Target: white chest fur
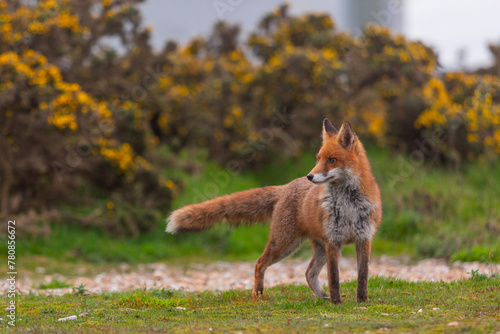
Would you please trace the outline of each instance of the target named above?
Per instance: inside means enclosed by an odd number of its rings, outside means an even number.
[[[369,217],[376,207],[360,190],[358,179],[353,179],[348,182],[342,182],[325,184],[326,192],[322,197],[323,201],[322,206],[328,213],[328,217],[324,224],[327,236],[332,242],[340,246],[359,240],[364,240],[371,239],[375,231],[374,227],[369,221]]]

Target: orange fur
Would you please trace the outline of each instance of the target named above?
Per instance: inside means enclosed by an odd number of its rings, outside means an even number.
[[[193,231],[208,228],[223,220],[233,225],[271,220],[269,240],[264,252],[257,262],[255,270],[255,283],[254,292],[259,295],[263,290],[264,273],[267,267],[293,253],[304,239],[309,239],[313,246],[313,257],[306,274],[307,282],[315,294],[323,298],[328,298],[318,281],[319,272],[326,262],[328,266],[330,300],[334,303],[340,303],[338,263],[342,246],[348,243],[356,243],[358,263],[358,302],[367,301],[368,264],[370,255],[371,239],[382,218],[382,207],[379,188],[371,171],[364,147],[346,121],[338,132],[329,121],[325,119],[323,130],[323,144],[317,155],[318,161],[308,177],[312,175],[322,180],[333,175],[335,176],[320,184],[315,184],[303,177],[281,186],[272,186],[239,192],[200,203],[185,206],[173,212],[168,220],[167,231],[173,233],[179,231]]]

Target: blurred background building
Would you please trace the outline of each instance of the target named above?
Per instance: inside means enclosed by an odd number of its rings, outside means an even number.
[[[388,26],[394,31],[400,32],[412,39],[420,40],[436,49],[439,54],[441,64],[446,70],[461,69],[473,69],[491,64],[492,60],[487,45],[500,40],[500,21],[497,16],[500,11],[500,2],[493,0],[478,0],[473,2],[465,0],[312,0],[306,1],[290,0],[292,14],[299,14],[310,11],[326,11],[333,17],[340,28],[358,34],[366,23],[373,22]],[[284,1],[280,0],[251,1],[247,0],[147,0],[143,6],[146,23],[154,26],[153,42],[156,48],[161,48],[167,39],[174,39],[182,43],[197,35],[207,35],[216,21],[223,19],[232,23],[238,23],[242,26],[243,38],[256,27],[258,20],[266,13],[280,5]]]

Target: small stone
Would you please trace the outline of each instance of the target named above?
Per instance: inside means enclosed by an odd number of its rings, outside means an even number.
[[[431,310],[439,310],[439,308],[434,308]]]
[[[63,318],[58,319],[58,321],[62,321],[75,320],[78,318],[76,317],[78,316],[75,315],[71,316]]]
[[[385,313],[381,313],[382,316],[389,316],[389,314]]]
[[[416,312],[419,313],[424,312],[422,311],[424,310],[420,309]]]
[[[459,323],[455,321],[456,322],[452,322],[448,323],[448,326],[458,326],[459,324]]]
[[[177,310],[186,310],[186,308],[184,307],[176,307]]]
[[[85,317],[89,314],[86,312],[79,314],[79,317]]]

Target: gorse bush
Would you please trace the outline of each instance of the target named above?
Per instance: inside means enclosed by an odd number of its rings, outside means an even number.
[[[440,131],[441,139],[436,143],[445,155],[452,160],[458,161],[463,156],[470,160],[480,157],[496,156],[500,151],[500,89],[498,77],[489,75],[480,76],[461,73],[448,73],[443,80],[433,77],[424,88],[423,94],[429,106],[420,115],[415,123],[417,127],[426,129],[424,136]]]
[[[431,49],[419,42],[410,41],[379,26],[368,26],[358,39],[336,29],[334,22],[325,14],[307,14],[296,18],[288,14],[288,6],[284,5],[264,17],[245,43],[238,43],[238,28],[224,23],[217,24],[208,39],[197,38],[183,48],[172,49],[165,55],[166,61],[160,83],[155,90],[162,107],[159,111],[159,125],[165,142],[177,150],[187,146],[207,146],[212,156],[222,163],[237,162],[241,167],[294,156],[304,149],[316,149],[319,143],[317,126],[325,116],[338,123],[345,119],[349,119],[359,133],[384,146],[408,150],[419,148],[422,141],[432,145],[433,153],[453,162],[480,156],[487,151],[496,156],[500,126],[496,117],[496,77],[489,75],[448,74],[442,77],[436,73],[437,57]],[[433,137],[437,132],[442,134],[437,142]]]
[[[137,235],[154,227],[161,212],[166,212],[177,186],[173,178],[162,179],[158,171],[167,165],[182,166],[173,158],[163,163],[153,148],[161,144],[176,154],[186,149],[203,147],[211,157],[228,168],[238,170],[296,157],[304,150],[315,150],[319,145],[319,128],[323,117],[329,117],[336,125],[348,119],[359,134],[381,146],[411,151],[424,139],[433,147],[433,154],[456,163],[465,158],[471,159],[496,157],[500,151],[499,93],[495,67],[473,74],[451,73],[441,76],[436,73],[437,56],[429,47],[377,26],[367,26],[362,35],[356,38],[339,30],[327,14],[290,15],[288,6],[284,5],[264,16],[252,34],[244,41],[239,37],[239,26],[218,22],[206,38],[196,38],[182,47],[170,40],[160,52],[153,52],[150,43],[150,28],[143,26],[137,0],[53,0],[8,2],[0,0],[0,149],[4,153],[0,170],[2,182],[1,211],[3,216],[30,212],[23,226],[29,230],[27,221],[77,221],[86,226],[97,226],[115,234]],[[79,215],[70,215],[56,210],[64,204],[90,208]],[[114,40],[115,49],[105,44]]]
[[[1,211],[4,216],[30,211],[44,214],[25,216],[20,228],[32,233],[37,221],[42,219],[69,221],[76,220],[89,226],[99,226],[116,234],[135,234],[152,229],[158,217],[153,210],[160,206],[167,208],[171,198],[170,191],[144,156],[147,152],[149,136],[147,119],[137,104],[118,95],[120,81],[132,83],[124,74],[124,70],[109,77],[99,77],[108,74],[101,67],[104,50],[99,50],[98,43],[103,37],[120,36],[124,46],[136,51],[144,33],[134,25],[125,32],[124,25],[137,20],[137,11],[132,7],[135,2],[85,1],[77,2],[48,0],[38,2],[32,6],[0,1],[0,118],[2,126],[0,145],[3,156],[0,172],[2,177],[2,196]],[[63,203],[95,207],[92,212],[84,216],[62,214],[54,210]],[[94,197],[114,198],[113,210],[107,210],[101,202],[92,201]],[[113,59],[106,59],[109,63],[133,61],[133,57],[126,55],[121,58],[115,55]],[[101,89],[94,97],[86,88],[103,82]],[[140,205],[144,208],[139,215],[130,204]],[[89,184],[93,187],[82,192],[82,187]],[[107,70],[114,72],[113,66]]]
[[[374,138],[382,145],[412,134],[406,141],[417,138],[418,130],[412,125],[425,106],[419,94],[435,68],[435,57],[431,50],[419,43],[409,42],[401,36],[392,36],[387,29],[371,26],[359,40],[338,31],[330,17],[323,14],[309,14],[302,17],[289,16],[287,6],[283,6],[262,19],[256,32],[250,36],[245,45],[238,45],[238,28],[220,22],[207,40],[195,39],[185,47],[166,54],[167,63],[157,89],[163,107],[159,114],[159,126],[167,143],[177,149],[191,145],[207,146],[213,157],[223,163],[234,160],[244,165],[256,164],[276,158],[296,156],[301,150],[317,148],[318,142],[318,125],[326,115],[339,122],[348,118],[360,133]]]

